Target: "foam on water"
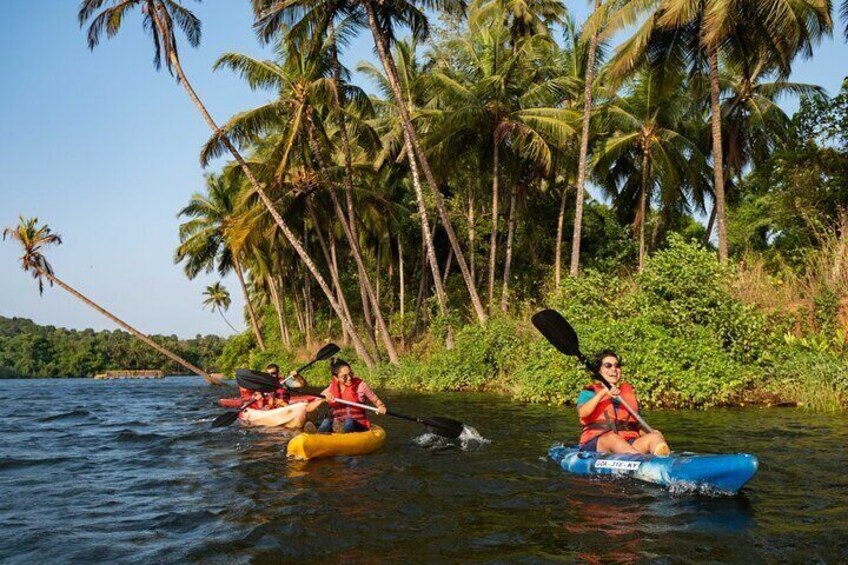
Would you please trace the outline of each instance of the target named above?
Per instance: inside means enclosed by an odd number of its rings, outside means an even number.
[[[463,430],[459,437],[455,439],[448,438],[429,432],[427,432],[413,439],[415,444],[430,450],[437,451],[457,447],[464,451],[472,451],[481,449],[492,442],[485,438],[474,428],[464,424]]]

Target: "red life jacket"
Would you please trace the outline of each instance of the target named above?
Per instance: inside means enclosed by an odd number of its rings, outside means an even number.
[[[290,401],[291,393],[287,388],[283,387],[283,388],[278,389],[273,393],[264,393],[262,399],[258,400],[249,407],[253,409],[268,409],[268,400],[273,397],[277,400],[283,400],[287,405]],[[240,396],[243,402],[247,402],[253,398],[254,391],[241,387],[239,387]]]
[[[342,387],[336,377],[333,377],[329,388],[329,392],[333,397],[352,402],[356,402],[362,404],[367,400],[364,395],[358,395],[358,389],[362,380],[357,377],[353,377],[350,387]],[[332,419],[344,421],[347,418],[351,418],[369,429],[371,425],[367,417],[366,411],[361,408],[334,402],[329,404],[331,411]]]
[[[580,440],[581,445],[607,432],[612,431],[626,440],[638,438],[639,423],[634,416],[621,404],[612,402],[612,398],[608,396],[599,402],[593,412],[586,418],[580,418],[583,428]],[[621,393],[620,398],[624,399],[633,409],[638,411],[638,402],[633,389],[628,383],[622,382],[618,384]],[[595,393],[604,388],[604,384],[594,383],[584,388]]]

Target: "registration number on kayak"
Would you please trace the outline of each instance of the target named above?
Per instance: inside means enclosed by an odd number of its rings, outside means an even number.
[[[642,462],[640,461],[612,460],[597,460],[594,465],[595,469],[605,469],[627,471],[633,471],[638,469]]]

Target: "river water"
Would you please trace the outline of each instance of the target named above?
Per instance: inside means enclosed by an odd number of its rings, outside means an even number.
[[[559,563],[845,562],[848,558],[848,417],[815,414],[794,409],[645,412],[646,419],[667,435],[674,449],[704,452],[750,452],[760,457],[760,471],[736,498],[681,495],[628,479],[614,480],[568,476],[545,458],[551,442],[578,437],[572,409],[520,405],[494,395],[381,393],[392,411],[420,416],[448,416],[468,423],[490,442],[431,443],[417,424],[386,417],[379,420],[389,433],[385,448],[370,456],[298,462],[285,459],[285,434],[230,428],[210,429],[210,421],[222,411],[211,403],[226,391],[206,385],[200,378],[169,378],[152,381],[0,380],[0,563],[131,562],[276,563],[297,559],[320,563],[434,562]]]

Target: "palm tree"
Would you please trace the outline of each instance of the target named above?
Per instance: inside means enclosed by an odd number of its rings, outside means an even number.
[[[184,32],[191,46],[199,45],[201,34],[200,22],[193,13],[173,0],[83,0],[78,15],[81,27],[90,20],[88,31],[88,44],[90,49],[95,49],[104,34],[110,38],[117,34],[126,13],[133,8],[142,7],[144,29],[151,33],[154,46],[154,65],[157,70],[161,67],[161,57],[164,51],[167,69],[176,74],[177,78],[213,132],[218,133],[219,127],[199,98],[184,73],[178,55],[174,24]],[[240,153],[227,137],[223,137],[222,141],[242,170],[248,181],[306,267],[315,279],[331,306],[350,334],[356,351],[368,366],[373,366],[373,362],[350,319],[346,317],[329,286],[302,244],[284,220]],[[107,1],[112,5],[107,8],[102,8]]]
[[[590,34],[585,72],[582,125],[578,161],[578,169],[576,187],[576,199],[570,267],[570,276],[577,276],[579,269],[579,259],[582,229],[582,220],[585,195],[585,186],[592,107],[596,60],[596,56],[599,38],[597,29]],[[602,0],[595,0],[595,13],[599,11],[602,5]]]
[[[403,129],[404,145],[409,148],[410,157],[409,164],[414,176],[419,163],[429,186],[434,202],[471,299],[472,305],[479,321],[483,322],[487,317],[453,227],[438,184],[415,128],[400,85],[396,64],[391,52],[391,46],[395,39],[395,30],[398,25],[408,27],[413,38],[418,41],[426,38],[429,30],[426,16],[412,1],[378,2],[371,0],[338,0],[331,2],[318,2],[314,0],[292,0],[285,2],[276,2],[272,0],[253,0],[260,37],[267,40],[281,32],[283,21],[291,21],[296,25],[324,26],[338,17],[355,14],[360,18],[364,12],[373,37],[378,56],[383,66],[398,112]],[[450,12],[461,12],[464,8],[463,0],[442,0],[429,5]],[[422,230],[425,223],[422,217]]]
[[[203,302],[204,307],[209,306],[213,312],[218,311],[224,321],[234,332],[239,333],[232,325],[225,316],[224,313],[231,306],[231,298],[229,292],[219,281],[207,286],[203,294],[205,298]]]
[[[491,199],[492,221],[488,277],[488,305],[490,314],[494,306],[494,288],[497,252],[499,193],[502,151],[512,151],[518,158],[530,160],[547,173],[553,168],[555,148],[563,148],[569,136],[575,133],[571,125],[575,116],[568,110],[556,107],[574,85],[570,77],[552,71],[547,64],[552,45],[542,37],[532,37],[509,47],[510,32],[500,11],[489,8],[484,14],[472,13],[468,36],[456,41],[451,50],[458,63],[456,69],[444,65],[438,66],[431,74],[436,90],[437,108],[427,112],[436,123],[430,136],[445,154],[452,148],[485,144],[491,147],[492,179]],[[505,264],[501,303],[501,310],[506,308],[517,189],[513,188],[508,217],[507,256]]]
[[[728,257],[726,221],[725,171],[721,119],[720,54],[741,44],[765,54],[768,68],[777,69],[782,76],[789,76],[792,61],[798,53],[811,56],[813,45],[832,30],[830,1],[800,0],[760,0],[756,2],[729,2],[725,0],[627,0],[614,4],[615,14],[607,10],[594,14],[586,30],[596,33],[609,17],[604,34],[610,34],[644,17],[644,21],[632,37],[619,46],[612,67],[612,76],[623,77],[646,61],[654,65],[683,64],[701,72],[706,68],[709,86],[715,207],[720,261],[726,261]]]
[[[236,206],[235,200],[238,188],[228,181],[227,176],[207,175],[207,195],[193,193],[188,205],[178,213],[178,217],[184,216],[191,219],[180,225],[179,230],[180,243],[174,255],[174,263],[184,263],[184,272],[189,279],[194,279],[201,271],[210,272],[215,268],[222,278],[233,269],[241,286],[254,335],[261,350],[265,351],[265,345],[259,328],[256,314],[247,291],[242,264],[243,259],[241,246],[236,245],[228,231],[231,225]]]
[[[221,384],[220,380],[213,377],[208,373],[163,347],[147,336],[103,308],[57,277],[52,267],[42,253],[43,249],[51,245],[58,245],[62,243],[61,236],[53,233],[47,225],[40,225],[37,218],[25,218],[21,215],[19,224],[15,228],[8,227],[3,230],[3,241],[8,237],[17,242],[23,247],[24,254],[20,258],[21,265],[24,271],[30,273],[38,283],[39,293],[43,295],[44,283],[45,278],[50,285],[56,284],[89,306],[93,308],[146,344],[165,356],[205,379],[209,384]]]
[[[686,84],[681,74],[663,75],[649,68],[644,70],[636,77],[625,96],[612,98],[605,109],[608,126],[613,133],[597,151],[593,167],[597,176],[610,179],[604,186],[613,193],[617,206],[631,199],[617,189],[623,179],[624,188],[638,186],[637,195],[638,206],[634,217],[634,232],[639,234],[638,272],[642,272],[646,256],[645,225],[648,215],[654,185],[658,183],[667,187],[677,187],[685,183],[693,185],[706,161],[695,144],[681,133],[683,122],[691,106]],[[618,171],[629,172],[626,179],[619,178]],[[629,166],[619,163],[622,159],[633,163]]]

